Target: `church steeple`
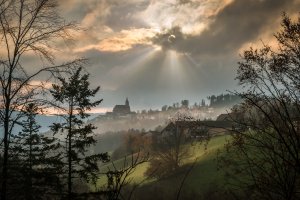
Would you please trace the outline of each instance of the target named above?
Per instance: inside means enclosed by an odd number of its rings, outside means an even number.
[[[125,104],[127,106],[129,106],[129,102],[127,97],[126,99]]]

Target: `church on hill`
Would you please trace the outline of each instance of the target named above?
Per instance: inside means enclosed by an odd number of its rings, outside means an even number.
[[[131,112],[128,98],[126,98],[125,105],[116,105],[113,109],[113,110],[112,114],[115,115],[124,115],[131,114]]]

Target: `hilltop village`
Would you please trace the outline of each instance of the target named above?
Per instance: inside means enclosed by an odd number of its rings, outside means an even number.
[[[223,95],[224,94],[216,96],[214,95],[208,97],[209,103],[208,105],[203,98],[198,105],[197,103],[190,105],[188,100],[183,100],[179,103],[173,103],[173,105],[164,105],[160,110],[156,110],[148,109],[150,110],[133,111],[131,110],[130,101],[126,97],[125,104],[115,105],[112,112],[108,112],[95,118],[91,122],[99,128],[97,133],[104,133],[110,131],[119,131],[132,129],[145,130],[152,130],[159,126],[166,126],[174,116],[179,113],[183,113],[194,119],[201,120],[216,120],[218,116],[224,113],[228,110],[234,105],[239,102],[239,98],[234,95],[227,94]]]

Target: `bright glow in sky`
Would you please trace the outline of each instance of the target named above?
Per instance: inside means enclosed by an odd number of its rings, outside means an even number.
[[[57,54],[58,62],[78,57],[86,57],[90,59],[90,64],[87,69],[91,75],[91,81],[94,86],[100,85],[102,89],[99,96],[104,99],[101,110],[110,109],[113,105],[123,103],[128,96],[133,108],[158,108],[165,104],[170,104],[185,99],[189,99],[191,103],[200,101],[208,95],[221,93],[236,88],[236,83],[234,79],[239,58],[238,54],[246,48],[260,44],[261,38],[265,43],[272,42],[272,34],[278,30],[281,15],[284,10],[292,16],[299,12],[300,0],[283,1],[279,0],[142,0],[64,0],[60,2],[63,16],[68,20],[77,21],[85,31],[74,33],[74,43],[63,50],[60,43],[60,50]],[[30,64],[32,60],[32,56],[24,61]]]

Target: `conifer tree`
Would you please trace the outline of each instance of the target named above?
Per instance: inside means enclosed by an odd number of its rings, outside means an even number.
[[[95,145],[96,141],[93,136],[93,131],[97,128],[91,124],[85,124],[84,120],[90,115],[85,112],[100,104],[102,100],[92,101],[91,100],[99,90],[99,87],[93,89],[89,89],[90,84],[88,80],[89,78],[89,74],[81,74],[82,69],[81,67],[72,73],[68,80],[64,78],[59,78],[61,85],[53,84],[53,88],[51,92],[55,100],[64,105],[66,114],[62,116],[64,120],[62,123],[53,124],[52,129],[55,133],[61,130],[65,140],[64,154],[66,159],[64,161],[66,178],[68,187],[67,192],[68,199],[74,198],[75,194],[72,188],[75,178],[83,178],[88,181],[93,180],[97,177],[98,166],[96,162],[109,160],[107,153],[99,154],[91,154],[89,151],[91,145]]]
[[[22,131],[18,134],[12,136],[11,158],[9,163],[12,166],[10,171],[12,179],[10,185],[13,190],[19,190],[17,194],[15,191],[10,191],[10,196],[15,196],[19,199],[35,200],[36,199],[43,199],[47,196],[53,195],[53,193],[57,193],[60,187],[59,177],[57,175],[61,168],[62,164],[60,160],[60,157],[57,151],[60,145],[59,144],[54,137],[48,137],[40,133],[39,134],[40,125],[38,125],[35,118],[38,112],[38,106],[30,102],[25,108],[24,113],[25,118],[22,122]]]
[[[1,48],[0,69],[0,125],[4,127],[0,130],[1,142],[1,156],[3,156],[3,161],[1,165],[0,190],[0,196],[1,200],[5,200],[9,197],[7,193],[8,182],[10,178],[8,174],[9,168],[8,161],[11,156],[8,152],[11,152],[11,141],[14,128],[19,122],[20,117],[23,117],[20,111],[26,104],[32,101],[31,94],[34,90],[43,88],[40,86],[33,86],[32,81],[38,80],[47,82],[59,74],[61,75],[74,66],[82,65],[85,61],[84,59],[78,59],[58,65],[55,62],[54,50],[61,41],[70,39],[73,31],[78,30],[76,24],[66,21],[59,13],[59,1],[53,0],[0,0],[0,33],[1,37],[0,44]],[[39,65],[34,67],[26,65],[24,61],[27,56],[34,58],[41,58]]]

